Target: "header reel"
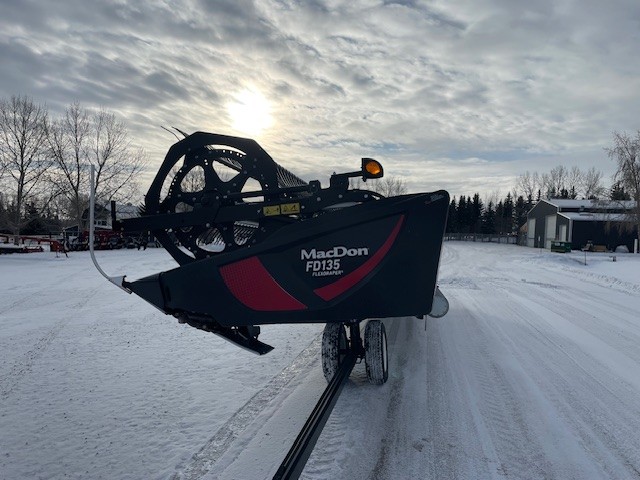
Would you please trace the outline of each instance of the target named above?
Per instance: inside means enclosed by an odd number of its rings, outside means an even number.
[[[175,144],[169,151],[145,198],[145,215],[139,218],[113,221],[114,229],[129,231],[150,231],[180,265],[255,245],[262,241],[279,228],[292,222],[315,215],[331,205],[349,203],[359,203],[379,198],[379,194],[357,190],[348,190],[350,177],[360,176],[364,179],[383,177],[383,167],[374,159],[363,158],[361,171],[332,175],[330,188],[322,190],[319,181],[306,182],[279,165],[253,140],[199,132]]]

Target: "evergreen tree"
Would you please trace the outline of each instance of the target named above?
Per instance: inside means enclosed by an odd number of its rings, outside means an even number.
[[[458,232],[457,217],[457,204],[454,196],[449,206],[448,212],[447,227],[446,231],[450,233]]]
[[[463,233],[468,233],[469,231],[468,213],[467,208],[467,201],[465,195],[461,196],[458,203],[457,214],[457,220],[458,232]]]
[[[500,234],[504,233],[504,206],[502,201],[499,201],[495,208],[495,232]]]
[[[530,209],[522,196],[518,196],[514,207],[515,213],[515,227],[516,231],[526,223],[527,219],[527,214]]]
[[[495,224],[496,217],[496,213],[494,210],[493,202],[491,200],[487,207],[484,211],[482,217],[482,226],[481,230],[483,234],[491,234],[495,233],[496,229]]]
[[[510,192],[509,192],[506,197],[503,204],[503,216],[502,214],[503,222],[503,233],[508,234],[512,234],[514,230],[514,205],[513,198]]]
[[[572,186],[569,192],[569,198],[572,199],[577,199],[577,192],[575,187],[573,186]]]
[[[610,192],[610,199],[616,201],[626,201],[631,200],[631,196],[625,191],[624,187],[620,181],[616,181],[613,185]]]
[[[35,203],[30,203],[26,205],[25,218],[25,223],[22,229],[21,228],[21,233],[27,235],[33,235],[45,233],[45,224],[41,215],[36,207]]]
[[[478,233],[481,228],[481,220],[483,209],[483,204],[480,198],[479,193],[475,193],[473,197],[473,202],[471,205],[471,211],[470,226],[472,233]]]

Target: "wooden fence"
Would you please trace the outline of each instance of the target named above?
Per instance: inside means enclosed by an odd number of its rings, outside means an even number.
[[[444,238],[445,241],[463,241],[482,242],[493,243],[514,244],[518,244],[518,237],[514,235],[485,234],[467,233],[445,233]]]

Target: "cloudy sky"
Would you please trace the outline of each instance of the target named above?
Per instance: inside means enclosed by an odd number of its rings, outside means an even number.
[[[344,1],[238,0],[114,1],[58,0],[54,2],[0,0],[0,97],[22,94],[47,105],[54,116],[75,100],[87,107],[105,107],[127,122],[133,141],[146,149],[150,163],[144,189],[175,139],[159,126],[174,126],[188,132],[200,130],[255,138],[280,163],[304,178],[325,180],[331,171],[356,169],[363,155],[383,160],[387,174],[404,177],[412,191],[450,190],[451,195],[505,193],[513,187],[515,177],[527,170],[545,172],[557,165],[599,168],[608,178],[615,166],[602,150],[611,144],[611,131],[636,132],[640,127],[640,2],[636,0],[466,0]]]

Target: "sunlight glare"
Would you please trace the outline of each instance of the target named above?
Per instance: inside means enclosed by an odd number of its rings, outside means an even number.
[[[272,124],[272,118],[270,112],[270,105],[266,98],[258,91],[254,89],[245,89],[235,95],[233,101],[228,104],[227,109],[231,118],[233,127],[237,130],[245,134],[252,135],[257,135]]]

